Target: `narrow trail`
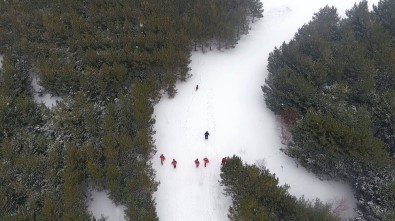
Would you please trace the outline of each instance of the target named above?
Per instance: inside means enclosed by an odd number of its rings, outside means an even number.
[[[222,194],[223,190],[219,184],[220,164],[222,157],[236,154],[249,163],[263,164],[279,178],[280,184],[290,184],[290,193],[298,197],[303,195],[308,199],[320,198],[323,202],[333,202],[345,198],[348,209],[341,215],[352,216],[355,200],[349,187],[341,183],[321,181],[281,152],[280,130],[273,114],[265,106],[261,89],[267,74],[266,68],[268,55],[274,48],[291,39],[299,27],[310,20],[314,13],[327,4],[336,6],[340,15],[344,15],[345,10],[351,8],[355,1],[347,0],[322,0],[316,1],[302,0],[297,2],[290,0],[264,0],[264,18],[254,23],[248,36],[243,36],[236,48],[225,51],[211,51],[204,54],[200,52],[193,53],[191,67],[193,76],[186,82],[182,82],[177,85],[178,94],[172,100],[165,97],[155,106],[155,139],[158,152],[151,161],[156,172],[156,180],[160,182],[158,190],[154,195],[157,205],[156,210],[161,221],[208,220],[228,220],[227,215],[231,200]],[[167,157],[164,166],[160,165],[159,156],[162,152]],[[202,159],[207,156],[211,162],[205,169]],[[175,170],[170,164],[173,157],[179,162]],[[201,162],[200,168],[195,168],[194,161],[197,157]],[[209,139],[205,141],[203,134],[207,129],[210,133]],[[194,90],[198,83],[200,89]]]

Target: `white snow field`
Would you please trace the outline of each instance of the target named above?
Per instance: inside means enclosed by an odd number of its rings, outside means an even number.
[[[172,100],[164,96],[155,107],[156,124],[155,122],[157,152],[152,161],[156,174],[156,180],[160,182],[158,191],[154,194],[158,216],[161,221],[228,220],[227,215],[231,200],[223,195],[223,188],[219,185],[221,157],[237,155],[250,164],[263,162],[266,167],[279,178],[280,184],[290,184],[290,193],[298,197],[303,196],[308,199],[320,198],[323,202],[332,202],[344,199],[348,209],[341,214],[344,218],[354,215],[355,200],[351,190],[347,185],[335,182],[321,181],[296,163],[280,151],[281,146],[279,126],[273,114],[265,105],[261,88],[267,73],[266,67],[268,55],[276,46],[280,46],[283,41],[289,41],[300,27],[311,19],[314,13],[326,5],[336,6],[340,15],[344,16],[346,9],[350,9],[355,4],[353,0],[264,0],[264,18],[253,24],[250,33],[242,38],[236,48],[223,51],[197,52],[193,53],[191,67],[193,76],[185,82],[177,83],[178,94]],[[203,157],[208,157],[211,163],[206,167],[195,168],[194,161],[197,157],[202,162]],[[167,159],[162,167],[159,156],[162,152]],[[174,157],[179,162],[175,170],[170,164]],[[209,140],[204,140],[203,133],[208,130],[210,134]],[[195,91],[195,85],[199,85],[199,90]],[[377,2],[368,1],[370,5]]]

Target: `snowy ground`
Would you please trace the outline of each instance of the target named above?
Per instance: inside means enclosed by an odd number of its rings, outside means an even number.
[[[163,98],[155,107],[156,122],[155,127],[156,132],[155,138],[158,151],[152,160],[153,166],[157,173],[156,178],[160,183],[158,191],[154,195],[157,205],[158,215],[161,221],[176,220],[226,220],[230,199],[223,196],[222,189],[219,185],[220,162],[222,157],[236,154],[249,163],[264,163],[269,170],[278,176],[281,184],[287,183],[291,186],[290,193],[298,197],[304,195],[307,199],[319,198],[325,202],[331,202],[345,198],[348,209],[342,216],[352,216],[355,200],[349,187],[340,183],[321,181],[301,167],[297,167],[295,162],[281,152],[280,131],[274,115],[265,107],[261,87],[267,74],[266,66],[268,54],[283,42],[291,39],[299,27],[310,20],[314,13],[327,4],[337,6],[340,15],[353,6],[354,1],[346,0],[303,0],[299,1],[287,0],[264,0],[264,18],[254,24],[250,34],[243,37],[235,49],[222,52],[214,51],[203,54],[199,52],[193,54],[191,66],[193,77],[186,82],[177,84],[178,93],[174,99]],[[200,161],[207,156],[211,162],[207,167],[195,168],[193,161],[198,157]],[[161,167],[158,156],[163,153],[167,157],[165,164]],[[173,157],[179,162],[176,170],[170,164]],[[207,129],[212,136],[205,142],[203,134]],[[199,91],[194,89],[198,83]]]
[[[32,79],[32,83],[31,84],[33,88],[34,92],[34,99],[36,103],[42,103],[49,108],[56,106],[57,102],[62,100],[61,97],[55,96],[52,95],[48,93],[44,93],[45,90],[44,89],[39,83],[39,78],[35,74],[31,74]]]
[[[122,206],[116,206],[108,197],[108,193],[105,191],[98,191],[94,190],[90,192],[91,196],[89,201],[88,204],[88,209],[93,215],[96,219],[100,219],[103,214],[104,217],[108,217],[108,221],[125,221],[124,216],[124,211],[126,208]]]

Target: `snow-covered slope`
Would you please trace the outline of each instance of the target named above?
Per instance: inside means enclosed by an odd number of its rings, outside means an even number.
[[[197,52],[193,54],[191,66],[193,77],[186,82],[177,84],[178,93],[174,99],[163,98],[155,107],[156,122],[155,127],[156,132],[155,138],[158,151],[151,162],[157,172],[156,179],[161,182],[154,196],[157,204],[158,217],[163,221],[174,220],[179,221],[190,220],[226,220],[230,199],[224,196],[219,184],[220,162],[222,157],[236,154],[249,163],[263,163],[270,171],[278,176],[281,183],[289,183],[291,194],[311,199],[317,197],[326,202],[331,202],[344,198],[349,208],[343,215],[351,216],[355,201],[348,186],[334,182],[321,181],[281,152],[280,132],[274,116],[265,106],[260,86],[264,84],[268,54],[283,42],[291,39],[298,28],[310,20],[313,14],[326,4],[337,6],[340,16],[355,3],[351,0],[299,0],[264,0],[264,18],[254,24],[250,34],[243,37],[235,49],[222,52],[214,51],[204,54]],[[211,162],[206,168],[202,166],[195,168],[194,161],[197,157],[201,162],[204,157],[208,157]],[[170,164],[173,157],[179,162],[175,170]],[[167,159],[162,167],[159,156],[162,152]],[[211,134],[208,140],[204,140],[203,134],[207,129]],[[198,83],[199,91],[194,89]]]

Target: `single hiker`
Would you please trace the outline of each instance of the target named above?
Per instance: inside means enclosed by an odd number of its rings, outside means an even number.
[[[161,165],[163,165],[164,160],[166,159],[164,155],[162,153],[160,156]]]
[[[195,161],[194,160],[196,167],[197,168],[198,168],[200,164],[199,160],[198,159],[197,157]]]
[[[171,164],[171,166],[172,164],[175,169],[177,165],[177,162],[174,158]]]
[[[209,135],[210,135],[208,131],[207,130],[204,134],[206,140],[207,140]]]
[[[206,167],[206,166],[209,162],[208,158],[206,157],[203,159],[204,163],[204,167]]]
[[[198,85],[196,85],[196,91],[199,89]]]
[[[222,158],[221,164],[222,166],[225,165],[227,158],[228,157],[223,157],[225,158]]]

